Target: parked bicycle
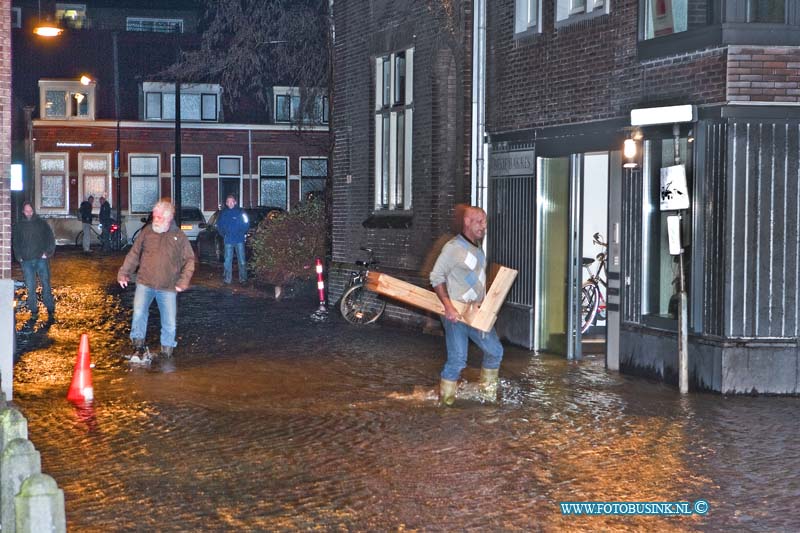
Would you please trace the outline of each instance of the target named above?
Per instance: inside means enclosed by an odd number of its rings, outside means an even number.
[[[360,249],[368,253],[368,261],[355,261],[357,270],[350,273],[350,277],[340,303],[340,312],[346,321],[355,325],[361,325],[373,323],[383,314],[386,304],[377,294],[363,287],[367,280],[367,276],[371,268],[379,263],[374,258],[374,251],[363,247]]]
[[[124,249],[127,245],[127,236],[123,225],[118,224],[112,220],[109,230],[109,245],[110,249],[116,251]],[[102,236],[103,231],[102,222],[96,225],[92,224],[90,227],[91,231],[94,236],[90,241],[95,242],[101,247],[103,243]],[[82,229],[75,238],[75,247],[82,247],[84,231]]]
[[[607,289],[607,277],[606,260],[608,244],[604,242],[600,233],[594,233],[593,238],[593,243],[604,247],[605,251],[600,253],[594,258],[583,258],[583,265],[589,276],[583,283],[581,293],[581,332],[584,333],[599,320],[606,321],[606,302],[604,294]],[[597,264],[595,271],[590,270],[593,264]]]

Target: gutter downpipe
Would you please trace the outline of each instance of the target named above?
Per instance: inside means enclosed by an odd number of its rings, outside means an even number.
[[[474,0],[473,27],[473,50],[472,63],[473,69],[472,94],[471,189],[471,205],[481,207],[486,211],[488,203],[487,171],[488,157],[488,145],[484,142],[485,134],[486,69],[486,0]],[[488,234],[483,241],[484,252],[487,248]]]

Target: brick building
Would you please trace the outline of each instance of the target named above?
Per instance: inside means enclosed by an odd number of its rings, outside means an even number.
[[[180,135],[176,135],[176,82],[164,79],[163,71],[175,61],[180,50],[191,50],[200,45],[200,3],[190,0],[170,2],[97,0],[81,4],[42,3],[42,14],[52,14],[66,29],[60,36],[47,39],[33,35],[31,28],[38,18],[37,3],[21,1],[14,3],[14,156],[26,169],[24,190],[17,194],[16,205],[27,198],[54,227],[59,244],[72,243],[80,227],[76,214],[79,203],[92,193],[96,201],[104,195],[119,212],[130,237],[141,225],[140,219],[160,196],[176,197],[176,154],[180,140],[180,205],[199,208],[207,217],[224,204],[225,195],[235,193],[244,207],[263,205],[292,209],[309,191],[327,189],[329,138],[327,122],[327,97],[321,93],[314,117],[298,117],[300,90],[292,87],[264,87],[267,105],[259,104],[254,95],[245,96],[231,106],[223,99],[225,88],[215,82],[180,84]]]
[[[598,231],[609,238],[608,320],[605,329],[608,367],[624,371],[649,374],[674,382],[677,378],[676,258],[668,253],[667,212],[661,210],[660,168],[684,164],[691,203],[681,219],[688,293],[689,377],[694,387],[729,392],[799,393],[798,356],[798,182],[800,13],[795,2],[732,0],[631,0],[571,2],[567,0],[505,0],[488,4],[488,46],[487,131],[490,137],[490,211],[496,215],[490,238],[490,254],[520,267],[528,287],[518,283],[505,315],[506,335],[531,348],[581,357],[580,313],[581,259],[600,252],[590,237]],[[530,233],[522,247],[506,239],[524,221]],[[624,139],[634,138],[639,154],[628,161],[621,153]],[[654,108],[663,108],[667,116],[658,117]],[[509,196],[525,199],[512,204]]]
[[[395,274],[424,285],[428,254],[447,227],[455,203],[469,201],[486,206],[490,224],[487,246],[489,259],[520,270],[497,325],[506,340],[538,352],[551,352],[578,359],[590,340],[601,340],[608,368],[677,381],[678,261],[669,251],[668,217],[679,212],[688,298],[689,377],[693,388],[727,392],[798,393],[800,213],[798,185],[800,162],[800,8],[791,0],[477,0],[473,2],[349,2],[336,5],[335,151],[333,164],[334,206],[334,258],[340,271],[359,254],[358,246],[370,246]],[[608,290],[603,289],[605,315],[581,335],[583,266],[606,248],[593,242],[596,232],[607,245]],[[410,173],[412,207],[384,195],[384,187],[397,188],[396,129],[401,114],[413,111],[412,159],[401,171]],[[685,174],[688,209],[662,209],[662,167],[666,176]],[[413,68],[403,78],[413,80],[413,99],[399,101],[393,91],[398,54],[413,49]],[[395,306],[394,315],[416,323],[423,320],[413,310]],[[485,47],[479,46],[484,24],[472,24],[485,8]],[[637,148],[635,154],[623,154],[624,144]],[[478,87],[485,79],[485,104]],[[469,142],[477,136],[486,146]]]
[[[10,193],[11,135],[11,95],[12,91],[11,72],[11,9],[10,0],[0,0],[0,304],[0,368],[0,384],[7,400],[11,399],[15,334],[14,310],[12,306],[14,290],[13,279],[11,273],[11,197]]]
[[[374,249],[384,272],[424,285],[437,240],[451,232],[452,213],[456,204],[470,201],[470,155],[469,151],[471,70],[471,15],[468,2],[419,2],[403,1],[345,2],[334,4],[335,35],[334,98],[333,114],[335,146],[332,171],[333,205],[333,239],[329,289],[331,302],[338,299],[353,261],[365,258],[360,246]],[[405,307],[389,305],[388,317],[416,323],[425,322],[425,317]]]

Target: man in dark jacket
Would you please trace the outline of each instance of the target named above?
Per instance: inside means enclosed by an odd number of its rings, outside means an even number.
[[[145,341],[150,306],[154,298],[157,303],[161,319],[161,349],[159,357],[166,359],[172,357],[175,345],[177,302],[177,293],[186,290],[189,286],[194,269],[194,253],[187,237],[173,222],[174,214],[174,205],[167,199],[162,199],[153,208],[153,222],[142,229],[118,273],[118,282],[122,288],[126,288],[132,276],[138,269],[133,307],[133,316],[130,337],[139,360],[144,362],[149,354]]]
[[[84,252],[87,253],[92,252],[90,247],[92,232],[92,213],[94,197],[91,195],[79,205],[79,213],[83,227],[83,238],[82,243]]]
[[[111,212],[111,206],[104,196],[100,196],[100,200],[99,221],[102,227],[101,241],[102,243],[102,250],[107,251],[111,248],[110,235],[110,228],[112,223]]]
[[[233,253],[235,248],[237,257],[239,281],[245,284],[247,277],[244,240],[249,227],[249,220],[243,209],[237,206],[235,195],[228,195],[226,202],[227,208],[223,210],[219,217],[217,227],[224,240],[224,283],[229,284],[232,280],[232,269]]]
[[[55,252],[55,239],[51,228],[46,222],[35,214],[31,203],[25,202],[22,209],[24,217],[18,221],[13,230],[13,250],[16,258],[21,264],[27,290],[27,306],[31,312],[31,319],[35,320],[38,316],[38,302],[36,292],[37,287],[36,276],[40,280],[42,288],[42,298],[48,313],[48,320],[52,323],[55,319],[55,304],[51,289],[49,259]]]

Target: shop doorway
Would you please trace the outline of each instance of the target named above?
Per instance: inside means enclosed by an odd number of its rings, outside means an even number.
[[[561,355],[569,359],[582,359],[584,350],[596,353],[604,353],[607,315],[607,276],[603,262],[607,256],[608,222],[609,152],[578,154],[556,158],[537,158],[537,215],[534,329],[534,350]],[[586,288],[588,284],[595,285],[593,315],[587,328]]]

